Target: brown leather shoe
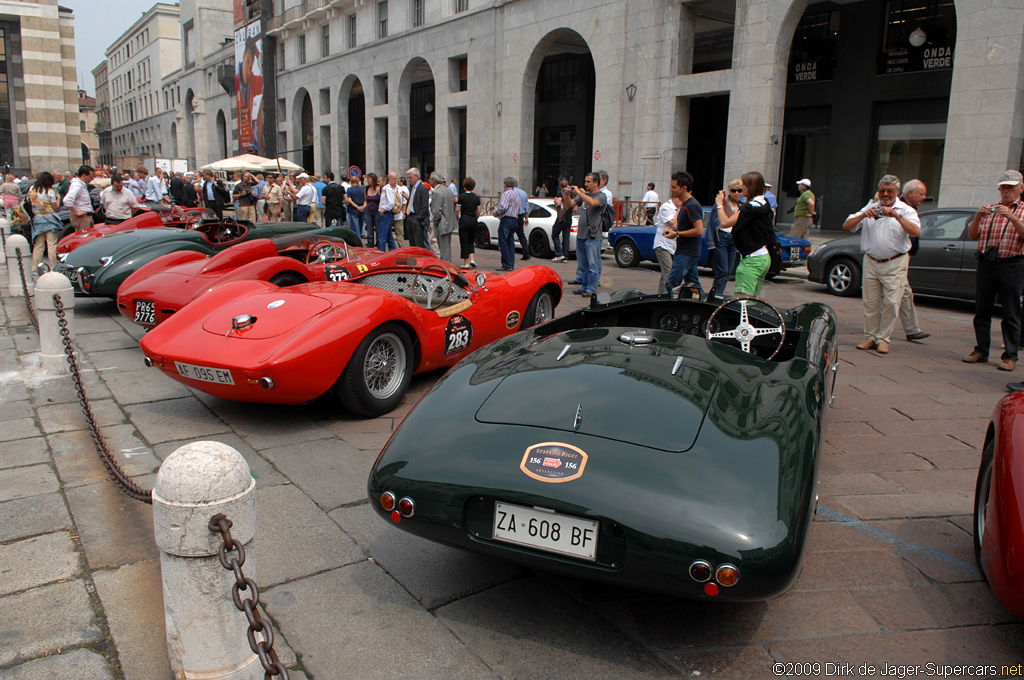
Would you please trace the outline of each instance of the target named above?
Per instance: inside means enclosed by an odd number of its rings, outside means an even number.
[[[856,349],[861,350],[870,350],[875,348],[876,344],[874,340],[869,339],[857,345],[856,344]]]
[[[1008,359],[1003,359],[998,366],[998,370],[1007,371],[1014,371],[1016,364],[1016,360]]]
[[[879,341],[876,345],[876,351],[880,354],[889,354],[889,348],[888,344],[884,341]]]
[[[969,354],[963,357],[962,361],[966,363],[984,363],[988,361],[988,357],[982,354],[976,350],[974,350]]]

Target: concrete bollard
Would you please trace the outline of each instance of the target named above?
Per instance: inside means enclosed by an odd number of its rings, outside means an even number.
[[[8,273],[8,294],[12,297],[23,297],[24,293],[20,276],[17,259],[17,250],[20,248],[22,265],[29,294],[31,294],[33,289],[31,257],[31,253],[28,242],[21,234],[14,234],[7,238],[6,245],[6,258]]]
[[[60,332],[53,295],[59,293],[70,338],[74,341],[74,291],[68,278],[61,273],[50,272],[41,276],[36,283],[33,296],[39,328],[40,354],[40,366],[46,373],[67,373],[70,369],[66,359],[66,352]]]
[[[201,441],[184,445],[171,454],[161,465],[152,497],[155,537],[160,550],[167,638],[170,662],[175,677],[215,680],[256,680],[264,676],[263,668],[247,641],[248,624],[245,615],[234,606],[231,594],[235,576],[219,564],[218,551],[223,542],[221,536],[210,531],[209,522],[214,515],[222,513],[233,522],[232,537],[244,545],[246,558],[243,569],[247,577],[254,578],[256,565],[253,544],[256,529],[255,482],[243,457],[234,448],[218,442]]]
[[[0,217],[0,243],[2,243],[4,248],[6,248],[6,242],[12,233],[12,224],[7,218]],[[4,261],[4,271],[7,267],[6,262],[6,255]]]

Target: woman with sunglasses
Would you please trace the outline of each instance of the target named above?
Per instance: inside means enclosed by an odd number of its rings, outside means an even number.
[[[739,203],[736,210],[729,215],[725,206],[727,201],[732,205],[725,192],[721,190],[716,198],[716,210],[720,228],[731,229],[733,242],[741,258],[737,267],[734,291],[737,295],[758,296],[771,263],[769,244],[775,239],[773,211],[764,196],[766,190],[763,177],[760,172],[753,171],[742,174],[740,196],[747,201]]]
[[[718,218],[718,212],[717,207],[709,219],[715,246],[711,254],[714,273],[714,280],[711,291],[711,296],[721,298],[724,293],[727,281],[735,269],[738,253],[733,240],[733,228],[720,225]],[[734,179],[728,183],[726,194],[727,199],[723,204],[727,216],[737,213],[742,195],[743,185],[740,179]]]

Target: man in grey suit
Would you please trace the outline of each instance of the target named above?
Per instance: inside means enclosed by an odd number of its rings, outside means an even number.
[[[427,233],[430,224],[429,205],[429,193],[427,187],[422,183],[418,168],[412,167],[407,172],[407,182],[410,188],[409,211],[405,221],[405,235],[410,245],[425,248],[429,248]]]
[[[430,210],[431,220],[437,240],[441,259],[452,262],[451,251],[451,237],[457,226],[454,197],[449,187],[445,185],[444,179],[439,172],[432,172],[429,180],[434,189],[430,201]]]

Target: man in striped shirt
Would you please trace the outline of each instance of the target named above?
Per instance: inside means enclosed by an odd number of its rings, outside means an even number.
[[[501,258],[501,266],[496,269],[499,271],[512,271],[514,266],[514,235],[518,226],[518,216],[520,209],[520,202],[515,190],[516,180],[511,177],[504,177],[504,191],[495,210],[495,215],[500,218],[498,233],[498,245]]]

